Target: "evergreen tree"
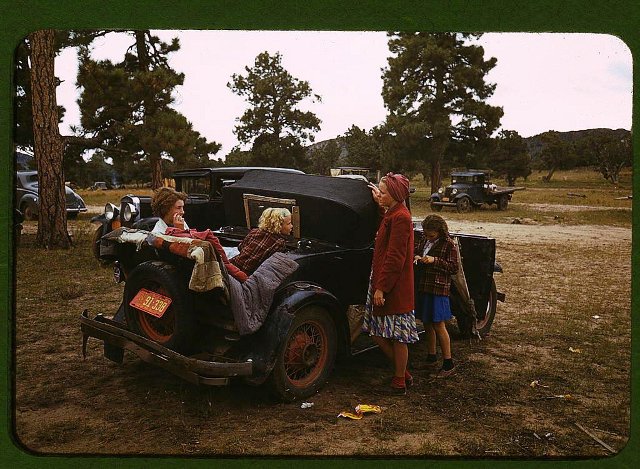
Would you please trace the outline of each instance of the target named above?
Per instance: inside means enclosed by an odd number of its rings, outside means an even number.
[[[253,68],[245,67],[246,75],[233,74],[231,80],[227,85],[234,93],[244,98],[251,105],[238,120],[234,132],[241,144],[252,144],[252,164],[256,165],[300,167],[305,166],[303,142],[314,140],[313,132],[320,130],[320,120],[311,112],[300,111],[297,107],[303,100],[310,98],[314,101],[320,101],[320,97],[313,94],[308,82],[297,80],[282,67],[280,54],[271,55],[266,51],[257,55]]]
[[[128,32],[134,39],[122,62],[114,63],[108,60],[96,61],[91,58],[87,47],[81,51],[77,84],[83,90],[78,101],[81,113],[81,132],[103,142],[104,155],[113,159],[115,168],[137,163],[140,168],[147,163],[151,171],[152,188],[161,187],[163,179],[162,159],[173,161],[176,167],[183,167],[208,165],[209,157],[220,149],[219,143],[206,141],[185,117],[170,107],[173,102],[172,92],[184,82],[184,75],[170,68],[168,64],[168,55],[180,48],[176,37],[169,45],[146,30]]]
[[[381,169],[382,152],[380,143],[376,138],[373,131],[368,133],[353,124],[344,135],[344,138],[348,153],[347,158],[348,165],[353,166],[367,167],[374,171]]]
[[[338,144],[336,139],[332,139],[318,144],[321,148],[310,150],[310,163],[306,171],[313,174],[326,175],[330,175],[331,171],[330,170],[338,165],[341,152],[341,148]]]
[[[495,150],[490,159],[490,167],[496,176],[505,178],[509,186],[514,186],[515,182],[518,177],[527,178],[531,173],[531,158],[528,152],[526,142],[516,131],[502,130],[496,140]]]
[[[571,144],[562,140],[558,131],[549,131],[541,134],[542,148],[540,155],[540,162],[543,168],[548,171],[547,175],[543,176],[543,181],[547,182],[551,181],[552,176],[557,169],[561,169],[573,167],[571,162],[576,158]]]
[[[495,85],[485,83],[485,75],[497,64],[495,57],[485,61],[483,47],[469,43],[482,35],[476,34],[418,32],[414,33],[389,33],[389,48],[392,55],[388,60],[388,67],[383,70],[383,96],[388,112],[386,125],[396,138],[396,144],[405,148],[399,152],[430,167],[431,188],[434,192],[441,184],[441,165],[451,143],[466,143],[471,149],[464,154],[473,155],[475,146],[487,140],[498,127],[503,113],[502,108],[489,105],[486,101],[494,92]]]

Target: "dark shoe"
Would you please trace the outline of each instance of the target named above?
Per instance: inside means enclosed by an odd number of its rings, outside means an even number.
[[[402,395],[406,395],[406,386],[399,387],[392,384],[388,389],[389,394],[398,396]]]
[[[414,382],[414,377],[407,372],[405,374],[405,382],[406,388],[413,386]]]
[[[430,362],[422,361],[424,362],[419,362],[413,365],[413,368],[417,370],[424,371],[435,371],[439,365],[439,361]]]
[[[438,378],[445,378],[450,376],[455,373],[456,368],[455,366],[448,370],[444,370],[446,369],[442,368],[436,373],[432,375],[431,376],[431,377]]]

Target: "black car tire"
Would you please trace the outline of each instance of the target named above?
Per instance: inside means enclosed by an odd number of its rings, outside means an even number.
[[[430,205],[431,210],[435,212],[439,212],[442,211],[443,207],[442,205],[436,205],[432,203]]]
[[[495,280],[492,279],[486,311],[481,318],[477,318],[476,323],[476,330],[482,338],[490,332],[493,321],[494,321],[497,308],[497,290]],[[461,313],[455,315],[459,334],[461,337],[466,338],[472,337],[472,327],[471,318]],[[455,298],[452,294],[451,298],[452,306],[452,310],[458,311],[462,311],[462,306],[458,304],[460,300],[457,296]]]
[[[67,219],[69,219],[74,220],[78,218],[78,212],[67,212]]]
[[[128,327],[132,332],[154,341],[165,347],[180,353],[188,353],[192,351],[196,338],[196,326],[195,319],[188,302],[187,293],[173,266],[159,261],[148,261],[140,264],[133,270],[127,279],[124,292],[124,298],[125,316]],[[142,287],[171,298],[172,302],[161,318],[157,318],[130,305],[132,300]]]
[[[279,347],[274,368],[269,378],[269,384],[272,394],[281,400],[289,402],[310,397],[323,385],[334,367],[337,349],[337,335],[335,323],[326,309],[314,305],[306,307],[297,313],[287,333]]]
[[[23,214],[24,220],[30,221],[38,219],[38,207],[36,203],[32,202],[27,202],[19,209]]]
[[[476,328],[480,335],[483,337],[488,334],[494,321],[497,308],[497,290],[495,280],[492,279],[491,284],[487,306],[485,313],[482,318],[478,318],[476,324]]]
[[[507,195],[503,195],[502,197],[501,195],[497,201],[497,209],[501,211],[502,211],[506,210],[508,206],[509,200]]]
[[[457,211],[460,213],[464,213],[468,212],[472,209],[472,205],[471,201],[469,197],[463,197],[459,199],[458,200],[456,204]]]

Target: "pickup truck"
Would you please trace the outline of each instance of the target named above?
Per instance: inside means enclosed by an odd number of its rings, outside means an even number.
[[[451,184],[445,188],[441,188],[430,196],[430,206],[433,211],[439,212],[444,207],[455,207],[459,213],[467,212],[484,204],[490,205],[495,204],[498,210],[506,210],[514,192],[518,190],[524,190],[524,187],[500,187],[490,182],[490,175],[489,171],[470,170],[468,171],[460,171],[451,173]]]

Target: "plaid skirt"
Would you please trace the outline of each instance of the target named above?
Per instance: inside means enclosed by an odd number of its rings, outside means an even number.
[[[380,316],[373,315],[373,288],[370,281],[366,302],[362,330],[372,336],[377,336],[397,341],[403,343],[414,343],[419,340],[415,320],[414,312],[405,313]]]

